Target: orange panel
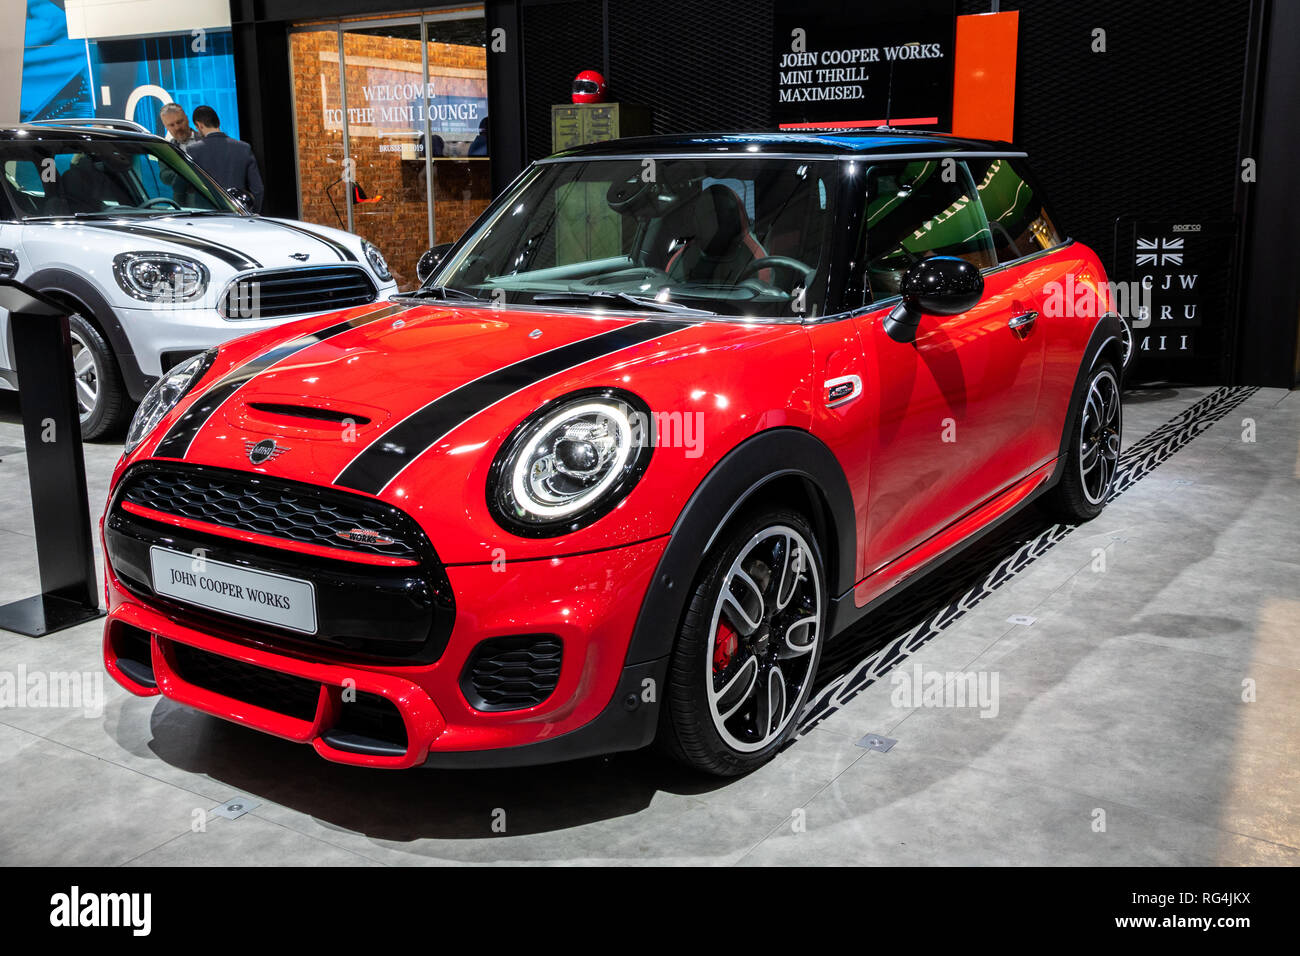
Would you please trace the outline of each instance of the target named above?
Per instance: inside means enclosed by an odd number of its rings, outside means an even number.
[[[959,16],[956,20],[956,38],[953,110],[953,133],[975,138],[1010,141],[1013,137],[1018,24],[1018,11]]]

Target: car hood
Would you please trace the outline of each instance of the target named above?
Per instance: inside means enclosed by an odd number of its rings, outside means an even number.
[[[407,300],[317,317],[229,343],[199,387],[168,415],[132,458],[175,458],[194,464],[249,471],[376,496],[406,509],[427,525],[453,523],[480,509],[488,465],[509,432],[545,402],[580,388],[619,387],[641,395],[655,412],[678,406],[719,378],[709,366],[723,360],[734,375],[744,368],[739,353],[777,341],[785,351],[777,366],[791,369],[791,379],[808,372],[806,337],[800,327],[705,321],[671,315],[608,315],[411,304]],[[785,405],[792,386],[767,383]],[[272,458],[262,458],[255,445],[273,440]],[[739,397],[744,390],[734,382],[729,392]],[[708,405],[719,416],[726,402]]]
[[[55,225],[60,243],[76,245],[81,240],[94,243],[97,248],[114,245],[111,236],[117,239],[113,252],[159,250],[200,257],[212,271],[240,272],[276,268],[347,264],[358,264],[368,268],[359,237],[328,227],[288,220],[233,215],[229,216],[124,217],[120,219],[86,219],[61,222]]]

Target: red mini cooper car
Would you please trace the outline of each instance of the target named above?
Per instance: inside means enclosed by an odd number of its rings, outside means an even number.
[[[159,695],[313,748],[332,761],[377,767],[519,765],[639,748],[655,741],[689,765],[717,775],[741,774],[770,758],[795,731],[824,647],[898,586],[1042,494],[1066,521],[1087,520],[1103,508],[1120,446],[1122,334],[1096,254],[1059,232],[1019,152],[1010,146],[933,135],[722,135],[628,140],[574,150],[533,164],[448,251],[418,292],[241,338],[175,368],[152,389],[132,425],[103,522],[110,609],[103,646],[108,671],[135,695]]]

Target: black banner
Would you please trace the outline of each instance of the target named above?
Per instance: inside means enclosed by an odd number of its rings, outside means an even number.
[[[781,4],[776,14],[773,68],[776,72],[776,121],[783,128],[870,128],[885,125],[946,131],[951,129],[955,30],[955,0],[876,0],[849,2],[838,0],[812,0]]]
[[[1164,380],[1200,384],[1221,384],[1228,381],[1231,340],[1231,295],[1236,226],[1233,220],[1177,221],[1138,220],[1125,217],[1116,221],[1116,269],[1111,281],[1124,283],[1116,305],[1131,323],[1134,340],[1134,360],[1127,377],[1134,382]]]
[[[633,895],[646,900],[662,885],[663,876],[644,868],[611,876],[605,867],[565,869],[565,890],[556,889],[527,867],[464,869],[417,881],[401,868],[379,867],[359,876],[328,865],[284,870],[201,866],[190,869],[124,870],[50,868],[16,874],[0,903],[0,917],[15,948],[51,945],[137,947],[143,945],[246,949],[277,925],[296,948],[360,944],[375,948],[392,936],[390,928],[416,926],[425,915],[451,912],[466,925],[492,926],[507,899],[512,920],[545,919],[576,898],[590,908],[612,909]],[[926,892],[893,894],[879,921],[914,947],[946,942],[969,946],[991,939],[1034,946],[1052,938],[1150,947],[1183,946],[1197,939],[1226,952],[1278,940],[1293,924],[1294,872],[1284,869],[970,869],[933,868],[911,876]],[[803,875],[827,910],[849,912],[862,901],[856,889],[867,876],[809,875]],[[529,858],[502,843],[498,862],[523,862]],[[429,862],[455,862],[454,852]],[[799,873],[776,874],[775,879],[795,880]],[[657,862],[645,849],[643,863]]]

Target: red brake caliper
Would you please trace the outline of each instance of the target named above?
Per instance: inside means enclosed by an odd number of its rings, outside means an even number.
[[[715,674],[723,672],[734,656],[739,646],[738,636],[735,631],[724,622],[719,622],[715,643],[715,649],[713,657],[713,669]]]

